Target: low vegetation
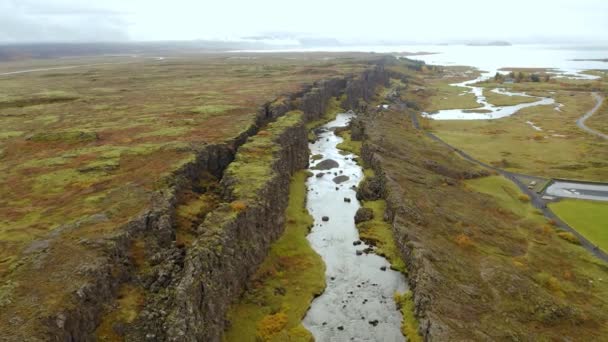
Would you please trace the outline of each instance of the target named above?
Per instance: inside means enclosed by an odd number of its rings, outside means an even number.
[[[224,341],[309,341],[313,338],[301,324],[301,320],[304,316],[314,296],[320,294],[325,286],[325,268],[323,262],[309,244],[306,238],[313,221],[305,206],[307,192],[305,182],[308,175],[303,171],[294,174],[290,188],[290,196],[286,216],[286,225],[285,232],[272,246],[268,256],[252,278],[251,287],[231,309],[227,317],[231,323],[225,334]]]
[[[375,253],[384,257],[390,262],[391,268],[404,274],[407,275],[407,269],[398,249],[394,239],[392,229],[390,224],[384,220],[384,214],[386,207],[386,202],[383,200],[378,200],[374,201],[364,201],[361,205],[365,208],[370,208],[373,212],[373,218],[368,221],[358,223],[357,226],[361,240],[375,247]]]
[[[288,129],[300,125],[304,125],[303,120],[303,113],[300,111],[292,111],[279,118],[274,122],[270,123],[265,129],[255,136],[250,138],[240,149],[235,159],[225,171],[224,177],[231,178],[237,186],[232,189],[233,196],[245,204],[249,200],[255,200],[258,193],[265,180],[271,176],[273,172],[273,162],[276,158],[275,154],[280,147],[276,140]]]
[[[512,96],[497,93],[489,89],[484,89],[483,94],[487,101],[491,104],[495,106],[511,106],[526,103],[534,102],[539,99],[535,97],[530,97],[514,95]]]
[[[408,291],[402,294],[396,293],[394,299],[396,303],[399,310],[401,311],[403,318],[401,329],[403,335],[406,336],[409,342],[422,342],[423,340],[419,333],[419,323],[414,315],[414,311],[415,307],[413,301],[412,292]]]
[[[595,105],[595,101],[589,93],[558,91],[552,95],[561,106],[540,106],[523,109],[516,114],[502,119],[465,121],[458,120],[446,121],[430,120],[431,130],[447,142],[482,161],[510,171],[544,177],[596,180],[600,181],[608,179],[607,167],[608,153],[608,142],[600,140],[578,128],[575,124],[576,120]],[[539,131],[533,128],[531,124],[542,129]]]
[[[594,244],[603,250],[608,252],[608,202],[568,199],[564,199],[548,205],[554,213]]]
[[[605,322],[608,318],[608,282],[605,264],[583,248],[562,239],[544,216],[529,203],[520,201],[520,190],[511,182],[499,176],[481,177],[478,169],[441,145],[429,139],[413,128],[407,112],[389,110],[372,115],[366,122],[367,145],[379,155],[382,169],[387,179],[388,198],[397,212],[393,229],[398,246],[407,258],[409,276],[415,279],[433,279],[417,282],[412,293],[421,324],[426,324],[429,318],[437,329],[433,332],[436,339],[526,339],[545,340],[558,339],[597,340],[608,334]],[[461,181],[465,174],[479,176],[473,180]]]

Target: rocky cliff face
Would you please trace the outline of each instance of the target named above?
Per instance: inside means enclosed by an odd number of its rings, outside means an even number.
[[[280,149],[272,166],[273,171],[263,185],[260,192],[256,194],[258,201],[248,201],[247,208],[235,213],[227,206],[222,206],[212,213],[198,229],[202,234],[189,251],[184,263],[184,269],[180,279],[176,286],[172,312],[168,316],[162,329],[168,331],[167,339],[188,341],[219,340],[225,324],[224,317],[231,302],[238,297],[247,281],[263,260],[271,243],[282,234],[284,223],[284,212],[286,208],[290,177],[294,171],[305,167],[308,159],[306,132],[303,122],[298,125],[287,129],[277,138],[276,142]],[[224,177],[221,183],[232,184],[239,181]]]
[[[240,295],[249,277],[264,258],[270,245],[282,232],[290,176],[294,171],[305,167],[308,159],[307,139],[304,123],[322,117],[330,98],[346,94],[345,109],[355,109],[361,106],[360,100],[370,100],[376,86],[387,82],[388,74],[381,65],[373,65],[364,74],[321,81],[298,93],[286,95],[261,107],[258,111],[255,124],[231,141],[221,144],[195,147],[193,161],[185,165],[164,181],[170,185],[155,196],[152,206],[124,226],[115,237],[99,242],[107,252],[104,257],[100,257],[85,271],[92,279],[69,299],[72,309],[50,315],[43,320],[38,336],[22,336],[28,340],[80,341],[93,340],[93,334],[106,307],[115,300],[121,284],[132,283],[143,288],[146,294],[144,308],[131,324],[112,327],[114,331],[130,340],[218,341],[225,326],[224,316],[229,305]],[[231,179],[222,179],[220,186],[224,188],[224,202],[208,215],[197,230],[199,235],[191,247],[175,244],[176,231],[175,212],[180,193],[194,186],[205,172],[221,178],[243,144],[266,125],[294,109],[303,111],[303,121],[287,129],[275,139],[277,149],[272,174],[268,176],[258,194],[259,200],[236,212],[228,205],[231,200],[229,187],[234,185]],[[143,277],[132,249],[136,240],[143,241],[145,262],[149,269]]]

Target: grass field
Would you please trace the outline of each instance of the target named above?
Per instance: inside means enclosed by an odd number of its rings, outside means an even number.
[[[484,89],[483,94],[488,102],[496,106],[510,106],[524,103],[528,103],[533,102],[539,99],[534,97],[516,96],[516,95],[512,96],[500,94],[494,92],[489,89]]]
[[[468,93],[468,88],[453,86],[443,81],[435,81],[428,85],[433,92],[429,99],[429,105],[424,109],[428,112],[432,112],[447,109],[459,108],[464,109],[474,109],[480,107],[480,104],[476,102],[476,97],[472,94]]]
[[[553,105],[527,108],[509,117],[495,120],[453,121],[430,121],[432,131],[447,142],[481,160],[490,164],[515,172],[545,177],[557,177],[603,181],[608,180],[608,143],[586,133],[575,125],[576,119],[595,106],[594,98],[587,92],[558,91],[553,95],[557,102],[564,105],[558,112]],[[540,127],[541,131],[535,130],[530,123]]]
[[[271,246],[270,252],[251,280],[252,286],[229,312],[228,317],[231,324],[224,337],[224,341],[308,341],[313,338],[308,331],[302,326],[301,321],[307,311],[314,296],[320,294],[325,286],[325,268],[320,256],[312,248],[306,238],[313,221],[305,206],[307,191],[305,182],[307,177],[305,171],[300,171],[292,179],[289,202],[286,214],[287,223],[284,234]]]
[[[604,251],[608,251],[608,202],[567,199],[563,199],[558,202],[550,203],[549,206],[554,213],[594,244],[598,246]]]

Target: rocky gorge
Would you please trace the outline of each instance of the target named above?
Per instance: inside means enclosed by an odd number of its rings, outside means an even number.
[[[86,274],[88,281],[66,299],[68,309],[51,313],[42,321],[28,320],[11,328],[12,337],[30,341],[43,340],[66,341],[95,340],[96,334],[106,333],[129,340],[218,341],[226,323],[224,317],[228,306],[242,291],[248,278],[263,259],[271,242],[281,234],[289,179],[293,172],[306,167],[308,156],[306,123],[320,119],[330,99],[342,96],[344,109],[358,108],[373,96],[375,88],[388,83],[388,74],[380,60],[361,74],[317,82],[297,93],[289,94],[266,104],[257,111],[255,124],[228,143],[192,146],[193,159],[174,173],[164,178],[151,206],[118,230],[112,237],[94,242],[96,248],[102,248],[105,252],[79,272]],[[176,211],[182,200],[182,194],[189,191],[203,194],[211,188],[218,194],[218,200],[202,213],[193,237],[187,242],[176,241],[177,230]],[[217,181],[211,187],[200,187],[201,180],[209,175]],[[249,158],[260,158],[266,162],[259,169],[255,163],[248,166]],[[113,323],[113,318],[125,314],[129,319]],[[131,298],[139,304],[129,305]]]

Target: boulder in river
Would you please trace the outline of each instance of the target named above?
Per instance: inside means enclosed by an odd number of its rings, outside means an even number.
[[[338,162],[332,159],[325,159],[314,166],[312,169],[317,170],[327,170],[335,168],[338,168],[339,166]]]
[[[362,207],[357,210],[354,220],[355,218],[355,223],[358,224],[358,223],[368,221],[374,218],[374,214],[372,209],[363,207]]]
[[[329,217],[327,216],[323,216],[322,219],[323,222],[325,222],[329,221]]]
[[[339,175],[341,176],[334,177],[333,180],[334,183],[339,184],[348,181],[350,179],[349,177],[344,175]]]
[[[349,203],[351,203],[351,198],[345,197],[344,200],[344,202]]]
[[[320,178],[324,176],[324,173],[322,172],[318,173],[316,175],[317,178]]]

